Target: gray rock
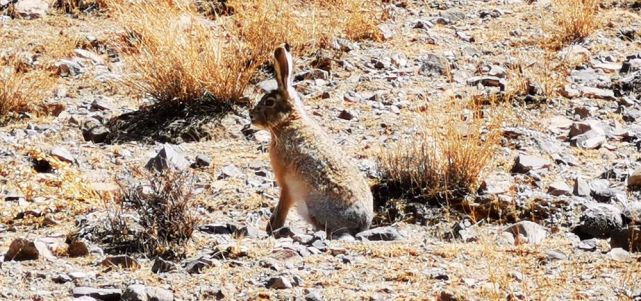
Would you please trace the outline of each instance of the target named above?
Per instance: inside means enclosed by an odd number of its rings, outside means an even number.
[[[590,181],[589,187],[590,186],[591,193],[590,195],[596,200],[600,202],[608,202],[615,196],[615,192],[610,188],[610,184],[608,180],[604,179],[595,179],[595,180]]]
[[[145,168],[152,171],[156,171],[160,172],[165,170],[180,171],[186,170],[190,165],[183,155],[175,151],[173,147],[169,144],[165,144],[155,157],[150,159],[145,166]]]
[[[419,73],[423,75],[445,75],[450,70],[448,61],[444,57],[433,54],[425,54],[419,58],[421,65],[420,70],[419,68]]]
[[[623,226],[622,215],[621,211],[618,208],[608,204],[595,204],[584,211],[580,219],[580,224],[576,227],[575,231],[579,236],[587,238],[607,238],[612,231],[619,229]]]
[[[317,291],[311,291],[304,296],[305,300],[306,301],[322,301],[324,300],[321,294]]]
[[[87,287],[77,287],[73,289],[73,297],[77,298],[84,297],[90,297],[98,300],[107,301],[119,301],[122,295],[122,290],[118,289],[95,288]]]
[[[341,110],[341,111],[338,116],[338,118],[345,120],[349,120],[347,121],[354,119],[354,114],[346,110]]]
[[[592,239],[587,239],[580,241],[578,245],[577,244],[577,248],[581,250],[593,252],[594,251],[597,249],[597,245],[598,243],[597,239],[591,238]]]
[[[568,196],[572,195],[572,189],[563,181],[555,181],[549,185],[547,193],[553,196]]]
[[[579,86],[578,89],[584,97],[599,99],[612,100],[616,100],[613,90],[596,88],[591,87]]]
[[[28,240],[19,238],[12,241],[7,252],[4,256],[4,261],[17,261],[34,260],[38,259],[40,254],[39,250],[36,246],[33,241]]]
[[[61,284],[62,284],[73,281],[73,280],[69,275],[65,274],[60,274],[51,279],[56,283]]]
[[[241,178],[245,175],[244,174],[241,169],[240,169],[236,166],[232,164],[230,164],[223,167],[219,176],[218,177],[219,181],[220,179],[231,178]]]
[[[586,133],[590,131],[595,130],[602,132],[604,132],[603,126],[600,120],[587,120],[585,121],[575,122],[571,125],[569,135],[570,138]]]
[[[460,39],[466,42],[473,42],[475,41],[474,37],[473,37],[467,33],[462,31],[456,31],[456,36]]]
[[[616,261],[618,261],[622,262],[627,261],[631,259],[631,257],[630,253],[622,248],[612,248],[607,254],[608,257]]]
[[[396,229],[392,227],[378,227],[380,228],[375,228],[360,232],[360,233],[356,234],[356,238],[361,240],[368,241],[393,241],[402,239],[402,237]]]
[[[480,186],[480,192],[484,194],[500,194],[508,192],[511,188],[513,184],[512,177],[504,173],[496,173],[489,176],[483,180]]]
[[[58,158],[59,160],[71,163],[77,162],[74,156],[65,148],[61,146],[56,146],[58,147],[54,147],[51,151],[51,155]]]
[[[32,19],[41,18],[47,15],[49,8],[49,3],[44,0],[18,0],[14,6],[14,12],[19,16],[23,18]]]
[[[160,273],[165,273],[174,271],[178,270],[176,264],[170,261],[165,260],[159,257],[154,260],[154,262],[152,266],[152,272],[157,274]]]
[[[542,242],[547,236],[547,232],[544,227],[536,223],[529,221],[521,221],[506,228],[504,231],[513,235],[515,240],[515,244],[529,243],[534,244],[538,244]]]
[[[580,135],[574,136],[571,140],[574,144],[576,146],[583,149],[596,149],[602,146],[606,141],[606,136],[602,131],[592,130]]]
[[[246,227],[239,228],[234,234],[234,236],[240,238],[244,237],[251,238],[262,238],[267,237],[267,233],[266,232],[254,227],[250,226],[244,226]]]
[[[616,230],[611,233],[610,244],[612,248],[621,248],[627,251],[632,252],[641,252],[641,225],[628,225],[628,226]]]
[[[211,166],[212,162],[211,158],[208,157],[204,155],[197,155],[195,159],[195,163],[191,166],[193,167],[196,168],[203,168]]]
[[[567,259],[568,257],[566,254],[560,251],[556,250],[551,250],[546,252],[546,256],[548,261],[562,261]]]
[[[273,277],[268,280],[266,284],[267,289],[268,288],[275,289],[288,289],[293,287],[291,280],[283,276],[279,276],[277,277]]]
[[[81,128],[83,137],[85,141],[91,141],[95,143],[101,143],[106,141],[110,133],[109,129],[102,125],[102,123],[96,119],[90,118],[83,122]]]
[[[127,287],[125,291],[122,296],[121,301],[173,301],[174,299],[173,292],[165,289],[154,287],[147,287],[143,285],[139,284],[135,284]]]
[[[515,159],[515,163],[513,167],[513,171],[519,173],[527,173],[534,170],[538,170],[543,168],[547,168],[551,165],[549,161],[541,157],[532,155],[519,154]]]
[[[578,176],[575,180],[574,191],[573,189],[573,194],[577,196],[584,197],[590,196],[591,192],[590,186],[586,180]]]

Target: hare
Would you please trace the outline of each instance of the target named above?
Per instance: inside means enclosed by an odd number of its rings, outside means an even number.
[[[269,151],[270,160],[277,182],[281,189],[280,199],[265,230],[271,234],[273,230],[283,227],[290,208],[295,205],[303,218],[319,230],[325,230],[328,236],[340,237],[346,234],[354,235],[369,228],[373,217],[373,197],[367,182],[347,155],[341,151],[336,143],[306,114],[301,100],[292,84],[293,61],[288,44],[283,44],[274,51],[274,66],[278,88],[266,94],[250,112],[251,121],[254,126],[271,131],[271,143]]]

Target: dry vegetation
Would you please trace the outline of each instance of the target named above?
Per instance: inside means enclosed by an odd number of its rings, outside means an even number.
[[[206,97],[221,101],[237,102],[258,68],[266,61],[275,45],[286,42],[300,50],[306,49],[311,50],[328,45],[331,39],[341,36],[362,39],[377,39],[375,11],[372,2],[362,2],[349,0],[303,2],[299,1],[230,1],[227,5],[234,14],[209,20],[202,17],[194,6],[184,1],[139,1],[134,4],[114,2],[108,4],[116,19],[127,31],[127,40],[136,50],[129,60],[138,76],[131,78],[128,82],[135,90],[151,96],[162,103],[176,103],[197,101]]]
[[[402,191],[412,197],[422,200],[454,200],[477,190],[481,174],[492,162],[500,135],[499,127],[502,117],[498,110],[491,112],[495,116],[482,116],[489,113],[475,107],[469,108],[453,100],[429,107],[430,113],[419,117],[417,122],[420,132],[415,136],[402,141],[388,150],[384,150],[379,159],[384,175],[392,190]]]
[[[49,72],[39,70],[27,72],[18,72],[11,65],[0,67],[0,97],[0,123],[2,123],[2,117],[7,116],[9,112],[20,113],[35,111],[43,111],[43,102],[50,92],[55,82],[54,78]]]
[[[548,32],[544,42],[545,46],[554,50],[558,50],[567,45],[582,40],[591,34],[600,25],[599,14],[599,0],[555,0],[553,3],[553,16],[545,27]]]

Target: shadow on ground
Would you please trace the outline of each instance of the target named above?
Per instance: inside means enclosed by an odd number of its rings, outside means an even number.
[[[112,118],[107,123],[110,133],[107,138],[107,143],[118,144],[134,141],[148,143],[155,143],[153,142],[180,144],[180,143],[207,140],[212,139],[212,132],[229,113],[233,113],[240,108],[239,106],[212,100],[205,100],[188,104],[182,103],[171,106],[158,104],[141,108],[139,110],[123,114]]]

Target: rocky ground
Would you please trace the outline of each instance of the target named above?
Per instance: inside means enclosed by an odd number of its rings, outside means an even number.
[[[540,43],[555,26],[550,1],[446,1],[383,1],[389,16],[381,26],[384,42],[336,40],[333,48],[296,59],[296,89],[303,95],[306,109],[357,163],[373,185],[379,181],[378,152],[417,131],[417,116],[437,116],[435,103],[443,100],[493,96],[507,100],[510,113],[503,123],[501,145],[476,195],[467,196],[479,206],[492,205],[493,215],[466,214],[437,204],[420,207],[421,224],[390,217],[389,205],[379,211],[377,227],[351,241],[336,241],[314,232],[292,212],[289,223],[291,231],[269,238],[262,230],[279,195],[266,153],[270,134],[250,128],[245,107],[223,116],[214,108],[186,107],[181,111],[137,110],[149,100],[133,97],[118,85],[128,71],[122,56],[109,42],[121,29],[106,15],[96,14],[74,17],[53,11],[24,13],[33,19],[0,17],[3,40],[27,41],[45,33],[80,34],[89,48],[72,50],[56,63],[61,81],[49,103],[65,108],[53,116],[40,117],[28,114],[0,127],[0,253],[5,254],[0,269],[0,298],[7,300],[115,300],[294,299],[317,300],[354,299],[523,300],[540,299],[641,300],[641,242],[636,221],[641,220],[641,46],[639,3],[634,1],[605,1],[599,10],[600,26],[585,39],[555,50]],[[156,167],[188,172],[199,223],[191,241],[184,247],[185,257],[167,261],[137,252],[116,255],[105,245],[100,227],[108,227],[109,216],[130,214],[118,211],[119,184],[138,178],[146,166],[157,166],[156,156],[170,158],[171,165]],[[271,83],[268,74],[259,76],[245,95],[254,101]],[[39,54],[32,53],[27,61],[37,64]]]

